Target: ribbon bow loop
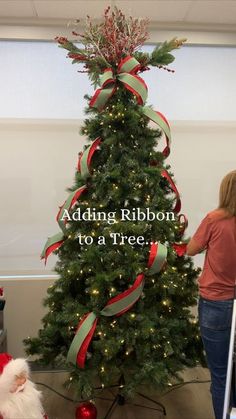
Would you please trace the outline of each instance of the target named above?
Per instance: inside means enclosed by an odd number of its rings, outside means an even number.
[[[118,73],[125,73],[136,74],[139,69],[140,71],[141,65],[134,57],[128,56],[121,60],[121,61],[118,66]]]
[[[110,68],[106,68],[108,69],[105,69],[103,74],[99,76],[100,84],[101,88],[103,88],[108,87],[106,86],[112,83],[115,83],[115,80],[112,69]]]

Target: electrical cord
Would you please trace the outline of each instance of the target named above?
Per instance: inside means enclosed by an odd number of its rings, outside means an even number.
[[[78,403],[86,401],[86,399],[78,400],[72,399],[67,396],[64,395],[48,385],[44,383],[38,382],[34,383],[37,385],[43,386],[45,387],[59,396],[63,398],[68,401],[75,403]],[[103,398],[105,397],[96,396],[96,400],[97,399],[108,401],[112,401],[114,399]]]
[[[43,386],[45,387],[59,396],[63,398],[68,401],[73,402],[73,403],[80,402],[79,400],[74,400],[64,395],[51,387],[44,383],[38,382],[34,383],[37,385]]]
[[[198,380],[195,380],[191,381],[187,381],[182,383],[178,383],[171,386],[173,387],[164,393],[159,396],[162,397],[163,397],[171,392],[180,388],[186,385],[191,384],[202,384],[209,383],[212,381],[210,380],[204,380],[200,381]]]
[[[198,380],[194,380],[192,381],[188,381],[181,383],[179,383],[172,385],[172,388],[160,395],[160,398],[165,396],[171,392],[180,388],[186,385],[193,384],[203,384],[208,383],[211,381],[209,380],[204,380],[200,381]],[[76,403],[84,402],[86,400],[75,400],[68,397],[59,392],[50,386],[44,383],[38,382],[36,382],[36,386],[37,385],[43,386],[66,400],[71,402]],[[112,401],[112,399],[105,398],[96,396],[97,397],[94,398],[108,401]],[[101,389],[100,386],[99,388],[95,388],[95,390],[97,390]],[[111,387],[120,387],[117,385],[115,385]],[[110,387],[106,387],[109,389],[110,389]]]

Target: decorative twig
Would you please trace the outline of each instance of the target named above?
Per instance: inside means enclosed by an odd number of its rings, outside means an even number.
[[[116,7],[112,10],[109,6],[104,13],[104,19],[102,23],[94,23],[91,18],[87,15],[85,30],[82,34],[73,31],[72,34],[79,38],[76,40],[83,45],[83,48],[78,48],[65,37],[58,37],[56,39],[60,46],[68,50],[68,57],[73,59],[73,63],[84,63],[84,70],[81,72],[87,72],[93,83],[97,84],[99,80],[99,76],[107,67],[111,67],[116,73],[118,64],[123,58],[130,55],[135,57],[140,62],[140,67],[138,71],[142,72],[148,70],[150,65],[159,68],[166,69],[167,65],[174,61],[174,57],[170,52],[174,49],[180,48],[186,40],[175,38],[156,47],[151,54],[138,51],[148,38],[147,26],[149,22],[148,19],[136,19],[131,16],[127,17]]]

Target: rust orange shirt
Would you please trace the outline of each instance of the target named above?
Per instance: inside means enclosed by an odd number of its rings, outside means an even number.
[[[219,214],[223,213],[219,210],[210,213],[204,218],[193,237],[194,241],[198,244],[200,249],[206,249],[206,253],[203,270],[199,278],[199,292],[202,297],[211,300],[224,300],[234,298],[234,288],[236,280],[236,217],[224,218]]]

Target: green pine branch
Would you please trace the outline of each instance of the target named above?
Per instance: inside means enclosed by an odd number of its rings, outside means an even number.
[[[150,59],[148,64],[154,66],[167,65],[173,62],[175,58],[170,52],[181,47],[186,40],[187,39],[182,39],[178,40],[177,38],[173,38],[173,39],[169,41],[165,41],[163,44],[159,45],[155,48],[150,56]]]

